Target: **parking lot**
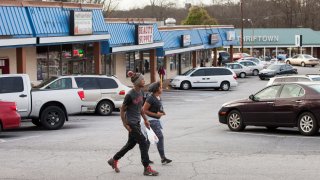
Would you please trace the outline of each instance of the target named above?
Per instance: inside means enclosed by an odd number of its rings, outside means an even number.
[[[230,132],[226,125],[219,124],[217,113],[223,103],[236,99],[245,98],[263,88],[268,83],[252,76],[244,79],[238,79],[239,86],[229,91],[215,91],[211,89],[198,89],[185,91],[179,90],[173,90],[165,91],[163,95],[164,108],[167,114],[163,119],[164,123],[165,147],[167,157],[174,161],[170,164],[165,166],[161,165],[159,156],[155,146],[150,147],[150,159],[156,163],[152,167],[161,173],[157,179],[273,179],[318,179],[320,162],[320,152],[319,148],[320,136],[306,137],[300,135],[297,129],[283,128],[274,131],[270,131],[262,127],[247,127],[244,132]],[[61,130],[49,131],[37,128],[28,122],[23,122],[21,129],[4,132],[0,134],[0,179],[149,179],[142,176],[143,168],[140,162],[140,155],[138,147],[128,153],[120,162],[121,173],[117,174],[108,166],[106,161],[124,145],[127,140],[127,132],[123,127],[118,113],[113,113],[113,116],[105,117],[94,115],[81,115],[72,117]],[[318,73],[320,67],[297,67],[299,74]]]

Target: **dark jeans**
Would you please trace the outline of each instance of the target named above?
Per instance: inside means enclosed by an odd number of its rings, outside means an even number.
[[[144,167],[150,166],[149,165],[148,144],[146,139],[144,135],[142,134],[140,124],[136,124],[138,125],[130,125],[130,126],[132,130],[129,134],[127,143],[126,144],[118,153],[117,152],[113,158],[113,159],[118,160],[122,158],[128,151],[134,148],[137,143],[139,144],[140,151],[141,155],[141,161]]]
[[[164,147],[164,137],[161,129],[162,129],[161,125],[159,120],[150,120],[152,121],[148,121],[150,122],[150,126],[157,136],[159,140],[159,142],[157,144],[157,148],[160,155],[161,159],[164,159],[165,158]],[[148,149],[149,151],[150,144],[149,140],[148,143]]]

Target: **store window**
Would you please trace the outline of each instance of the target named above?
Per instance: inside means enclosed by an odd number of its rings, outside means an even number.
[[[114,73],[112,63],[112,55],[102,55],[101,66],[101,70],[102,74],[107,75],[114,75]]]
[[[69,44],[63,45],[45,46],[41,46],[37,47],[37,80],[46,80],[52,77],[63,75],[76,74],[94,74],[94,70],[93,47],[92,43],[86,44]]]
[[[135,53],[133,52],[129,52],[131,53],[126,53],[126,75],[128,71],[132,71],[134,72],[136,71],[135,66]]]
[[[187,53],[182,53],[181,56],[181,67],[182,69],[187,68],[191,66],[191,52],[185,52]]]
[[[178,60],[177,62],[178,55],[171,55],[173,56],[169,56],[166,58],[170,58],[170,69],[171,71],[176,70],[177,70],[177,64]]]

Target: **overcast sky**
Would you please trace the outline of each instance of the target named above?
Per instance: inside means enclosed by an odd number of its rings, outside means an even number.
[[[150,4],[150,1],[148,0],[120,0],[120,5],[119,3],[118,9],[125,10],[127,10],[135,8],[140,8],[145,6],[146,5]],[[200,4],[201,1],[204,4],[208,4],[212,3],[212,0],[171,0],[171,2],[177,2],[178,6],[180,7],[184,7],[184,4],[187,2],[192,3],[194,5]]]

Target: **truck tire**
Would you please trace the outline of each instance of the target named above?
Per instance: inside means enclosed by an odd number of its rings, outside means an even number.
[[[55,130],[59,129],[64,126],[65,121],[67,118],[65,113],[60,107],[56,106],[48,106],[43,110],[41,114],[40,121],[44,128],[50,130]]]
[[[32,119],[32,123],[36,126],[38,127],[42,127],[42,125],[39,119]]]

